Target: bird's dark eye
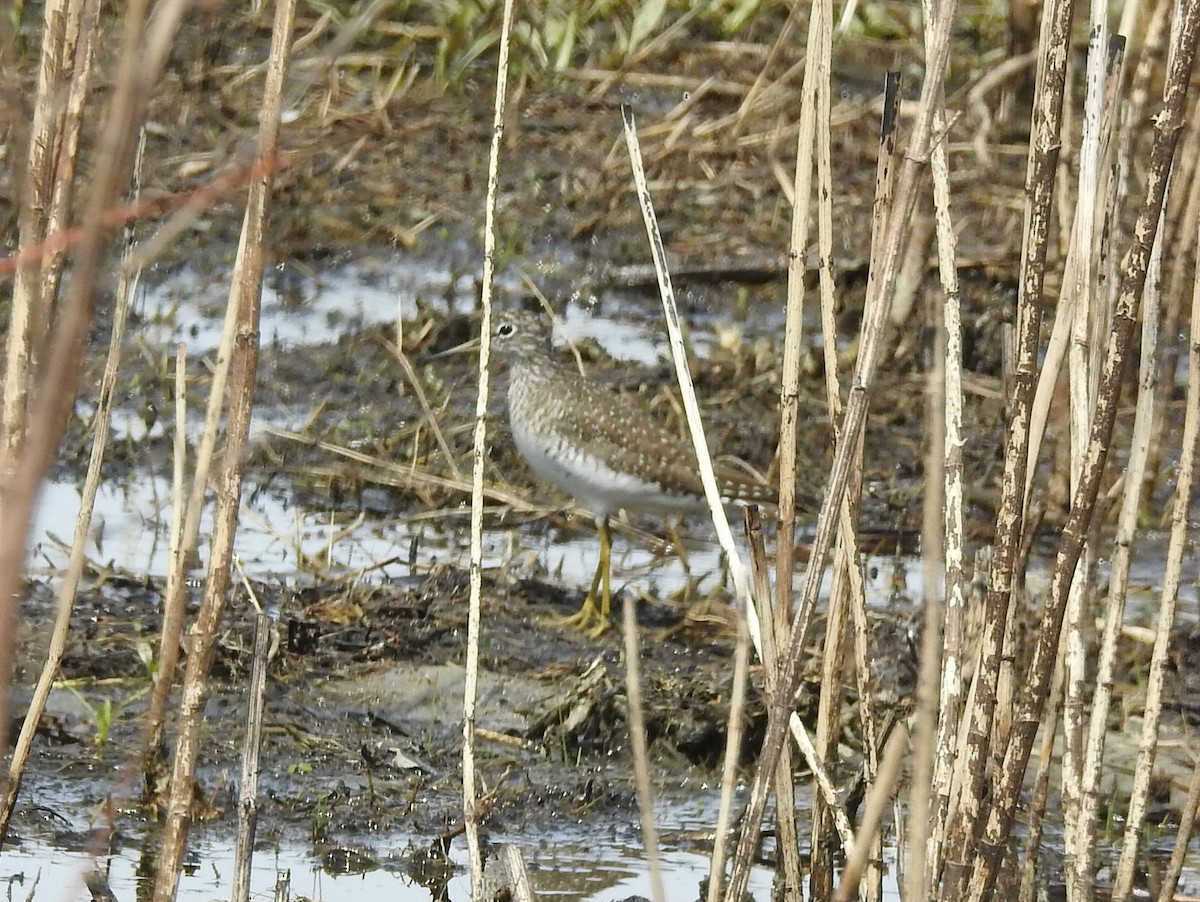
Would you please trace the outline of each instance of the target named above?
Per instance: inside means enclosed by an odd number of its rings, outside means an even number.
[[[496,336],[503,338],[508,337],[514,334],[516,330],[514,325],[510,323],[504,323],[499,325],[496,331]]]

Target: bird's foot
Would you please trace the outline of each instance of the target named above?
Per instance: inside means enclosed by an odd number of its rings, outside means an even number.
[[[550,618],[554,624],[578,630],[593,639],[600,637],[611,627],[610,618],[598,610],[593,599],[589,596],[585,600],[583,606],[576,614],[570,616]]]

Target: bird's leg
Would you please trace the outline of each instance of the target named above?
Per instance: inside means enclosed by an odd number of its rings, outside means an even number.
[[[691,570],[686,547],[679,531],[680,521],[678,518],[673,518],[667,522],[668,532],[674,551],[680,562],[687,577],[691,578]]]
[[[575,615],[559,619],[560,624],[580,629],[595,639],[609,629],[611,613],[611,578],[610,574],[611,552],[611,541],[608,518],[603,517],[596,520],[600,542],[600,555],[589,591],[580,609]],[[596,609],[598,593],[600,597],[600,609]]]
[[[600,560],[598,564],[597,576],[601,578],[602,590],[602,599],[599,621],[593,629],[588,632],[595,639],[611,626],[611,540],[608,517],[602,517],[598,523],[598,530],[600,541]],[[596,576],[594,576],[592,593],[594,597]]]

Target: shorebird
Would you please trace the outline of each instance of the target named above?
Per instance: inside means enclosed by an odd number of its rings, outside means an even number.
[[[611,615],[611,555],[610,516],[623,509],[663,514],[696,512],[707,508],[693,447],[632,401],[608,387],[585,378],[559,359],[551,343],[550,323],[539,315],[521,311],[498,312],[493,323],[493,346],[498,358],[510,365],[510,380],[507,392],[508,419],[516,446],[537,476],[574,496],[595,516],[601,551],[591,586],[578,613],[564,621],[596,637],[609,628]],[[718,468],[717,475],[724,499],[774,503],[774,490],[727,468]]]

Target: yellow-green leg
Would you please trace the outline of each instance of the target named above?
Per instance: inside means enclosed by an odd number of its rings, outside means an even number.
[[[600,543],[600,552],[598,564],[588,593],[579,611],[574,615],[558,620],[561,624],[577,628],[593,638],[599,637],[611,627],[611,540],[608,517],[598,518],[598,531]],[[600,606],[598,611],[596,606],[598,590],[600,595]]]

